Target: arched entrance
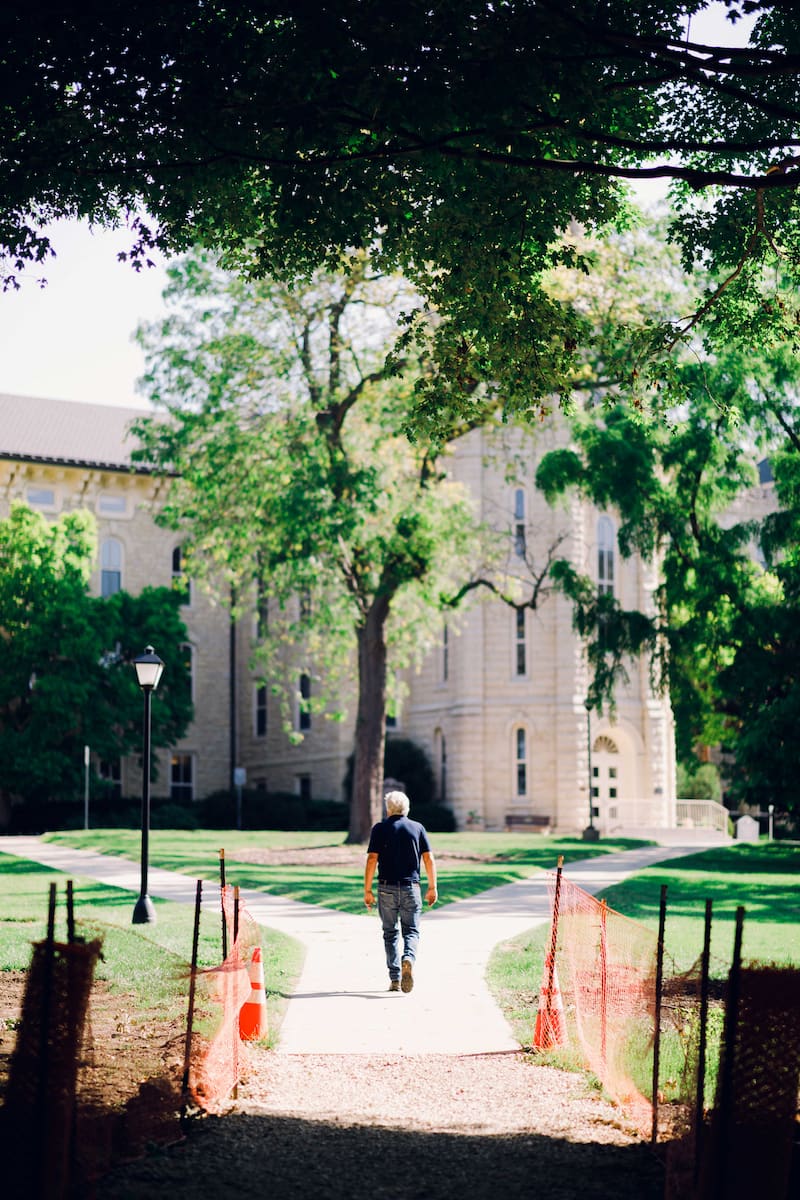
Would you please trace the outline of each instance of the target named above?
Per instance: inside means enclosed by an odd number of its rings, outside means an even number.
[[[592,747],[592,798],[593,814],[602,830],[607,831],[620,823],[622,812],[621,799],[624,795],[623,786],[623,758],[616,741],[606,734],[601,734],[595,740]]]

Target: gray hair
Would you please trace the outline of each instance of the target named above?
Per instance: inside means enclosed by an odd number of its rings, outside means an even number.
[[[387,815],[398,815],[407,816],[410,808],[410,801],[407,795],[400,791],[391,791],[385,795],[385,804]]]

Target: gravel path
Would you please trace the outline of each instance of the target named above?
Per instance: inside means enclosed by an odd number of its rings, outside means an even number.
[[[229,1114],[190,1122],[183,1142],[120,1167],[98,1182],[93,1200],[238,1200],[246,1194],[292,1200],[318,1196],[328,1200],[352,1200],[368,1188],[372,1200],[497,1200],[497,1196],[561,1200],[663,1200],[663,1166],[625,1122],[620,1111],[589,1090],[583,1076],[536,1065],[519,1052],[487,991],[483,972],[492,945],[548,917],[546,893],[541,876],[503,887],[426,915],[418,984],[410,997],[387,996],[377,922],[253,893],[245,898],[255,920],[301,937],[308,947],[306,965],[288,1012],[279,1053],[254,1050],[249,1073]],[[132,864],[16,838],[18,853],[125,887]],[[691,849],[654,847],[569,866],[584,888],[594,892],[647,862],[687,853]],[[151,893],[189,902],[193,893],[191,879],[153,870]]]
[[[249,1194],[293,1200],[316,1196],[348,1200],[367,1190],[372,1200],[495,1200],[500,1196],[558,1200],[661,1200],[664,1173],[650,1150],[625,1125],[618,1110],[588,1090],[584,1077],[530,1064],[521,1053],[467,1056],[280,1055],[258,1052],[231,1114],[194,1123],[184,1143],[118,1169],[98,1183],[95,1200],[149,1200],[158,1195],[180,1200],[237,1198]]]

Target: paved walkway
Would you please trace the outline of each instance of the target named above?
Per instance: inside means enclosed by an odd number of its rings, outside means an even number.
[[[550,920],[545,877],[537,875],[424,913],[414,990],[409,994],[389,993],[380,924],[375,913],[356,916],[243,889],[240,896],[259,925],[289,934],[306,945],[306,959],[281,1029],[278,1053],[481,1054],[514,1051],[520,1048],[485,983],[485,970],[491,952],[498,943]],[[35,837],[0,837],[0,851],[50,866],[72,876],[83,876],[139,894],[139,866],[127,860],[47,843]],[[693,853],[720,839],[698,837],[698,830],[681,844],[651,846],[568,864],[563,874],[589,892],[596,893],[653,863]],[[147,885],[151,896],[194,904],[196,884],[190,877],[150,867]],[[209,885],[208,905],[219,906],[214,886]],[[440,888],[446,892],[446,867],[440,873]],[[234,860],[229,860],[229,877],[233,880]]]

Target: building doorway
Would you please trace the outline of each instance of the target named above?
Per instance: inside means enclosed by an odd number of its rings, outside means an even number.
[[[622,757],[615,741],[606,735],[601,735],[596,738],[592,747],[592,813],[602,831],[606,832],[620,825],[622,788]]]

